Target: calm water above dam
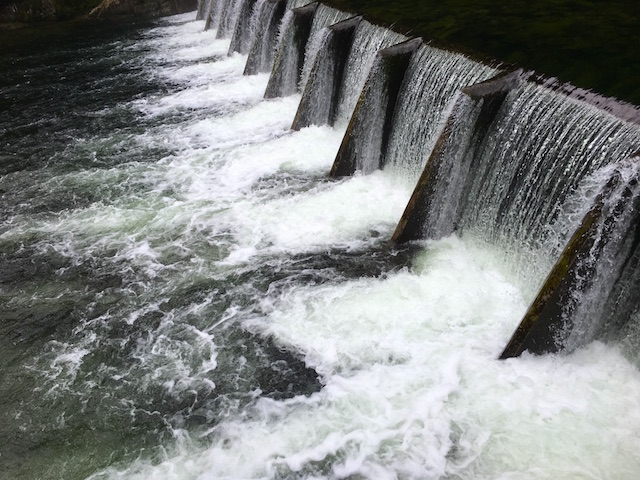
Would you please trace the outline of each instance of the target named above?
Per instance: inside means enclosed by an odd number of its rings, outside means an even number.
[[[290,130],[302,95],[264,100],[269,74],[242,76],[248,56],[228,53],[231,39],[220,39],[190,12],[143,27],[63,41],[25,54],[4,54],[0,60],[0,390],[0,479],[417,478],[480,479],[589,478],[636,479],[640,474],[640,373],[617,346],[595,342],[570,354],[496,360],[539,287],[539,278],[523,274],[500,247],[490,246],[469,235],[391,248],[388,242],[414,188],[415,178],[393,169],[336,180],[327,178],[347,126],[343,117],[334,125]]]

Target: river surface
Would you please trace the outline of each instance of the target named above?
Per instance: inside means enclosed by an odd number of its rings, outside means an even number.
[[[519,479],[567,478],[635,480],[640,477],[640,372],[616,347],[595,343],[569,354],[496,361],[539,286],[526,282],[501,251],[468,238],[455,237],[399,248],[387,243],[415,186],[401,176],[382,171],[335,181],[327,177],[347,126],[290,129],[301,96],[263,100],[269,75],[242,76],[247,56],[227,54],[230,40],[219,40],[189,13],[142,26],[78,36],[1,55],[0,69],[0,479],[215,479],[224,478]]]

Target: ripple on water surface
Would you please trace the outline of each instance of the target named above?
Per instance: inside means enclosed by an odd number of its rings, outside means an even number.
[[[5,149],[1,177],[0,273],[2,306],[0,376],[0,468],[15,478],[472,478],[635,478],[639,472],[640,376],[616,349],[597,343],[567,356],[525,357],[502,362],[495,359],[528,305],[528,289],[516,283],[499,252],[454,237],[423,245],[393,248],[386,244],[414,186],[386,171],[335,181],[326,178],[345,131],[314,126],[292,133],[289,128],[301,96],[263,101],[268,76],[242,77],[245,56],[226,56],[229,40],[218,40],[188,13],[122,34],[79,51],[67,46],[16,65],[12,79],[28,73],[33,83],[7,91],[24,115],[13,122],[0,115]],[[46,103],[38,103],[39,89],[57,93]]]

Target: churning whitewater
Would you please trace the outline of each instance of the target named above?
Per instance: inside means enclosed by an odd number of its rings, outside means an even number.
[[[635,479],[640,475],[640,372],[615,346],[594,342],[569,354],[497,359],[539,287],[539,278],[528,284],[500,249],[467,235],[391,248],[389,241],[415,186],[415,174],[392,168],[335,180],[327,177],[345,134],[348,111],[334,125],[291,129],[302,95],[264,100],[269,74],[243,75],[248,56],[229,52],[230,43],[192,13],[164,19],[151,27],[82,46],[82,51],[56,51],[21,67],[32,77],[50,78],[64,66],[75,84],[77,118],[66,119],[63,94],[39,117],[21,121],[38,134],[39,145],[12,143],[0,180],[3,212],[0,234],[3,315],[0,399],[0,469],[8,478],[175,479],[319,478],[420,479],[539,479],[546,478]],[[96,68],[99,62],[107,73],[87,84],[79,72]],[[27,168],[8,161],[10,155],[30,159]],[[366,75],[358,72],[352,86],[360,91]],[[63,140],[47,146],[49,136]],[[353,109],[355,91],[346,102]]]

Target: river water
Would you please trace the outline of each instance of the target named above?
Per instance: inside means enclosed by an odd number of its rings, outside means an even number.
[[[85,36],[2,57],[0,132],[0,432],[0,478],[14,479],[414,478],[487,479],[581,478],[637,479],[640,474],[640,374],[616,346],[594,343],[571,354],[496,360],[538,289],[510,265],[504,252],[468,238],[452,237],[402,248],[387,244],[415,185],[397,173],[382,172],[335,181],[327,178],[347,125],[289,130],[301,96],[263,100],[269,75],[242,76],[247,56],[227,54],[230,40],[217,40],[191,12],[146,26]]]

